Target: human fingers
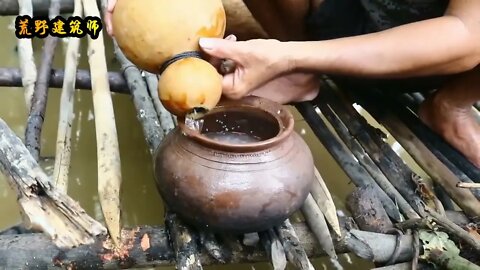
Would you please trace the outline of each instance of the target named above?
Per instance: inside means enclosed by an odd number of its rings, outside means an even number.
[[[206,59],[209,63],[215,67],[221,74],[221,66],[224,61],[223,59],[215,57],[216,56],[211,56],[207,54]],[[235,35],[230,35],[226,37],[225,40],[236,41],[237,39]]]
[[[113,11],[115,7],[117,0],[109,0],[107,6],[107,8],[105,12],[105,21],[107,32],[110,36],[112,36],[114,35],[112,25],[112,17]]]
[[[213,57],[221,59],[231,59],[237,62],[239,60],[242,53],[240,42],[235,42],[237,41],[232,40],[213,38],[200,38],[199,44],[203,51]]]

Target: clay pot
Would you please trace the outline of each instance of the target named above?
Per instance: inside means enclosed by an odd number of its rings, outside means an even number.
[[[167,206],[190,224],[215,231],[227,231],[243,233],[262,231],[280,223],[300,208],[310,191],[311,184],[314,178],[314,165],[311,153],[305,142],[294,130],[294,120],[292,114],[285,107],[265,99],[251,96],[238,101],[221,101],[218,106],[203,117],[204,123],[200,133],[187,129],[183,121],[179,119],[179,126],[169,133],[157,150],[155,161],[155,173],[157,186]],[[224,134],[229,134],[230,143],[214,138],[219,136],[225,139]],[[231,143],[239,139],[241,143]]]

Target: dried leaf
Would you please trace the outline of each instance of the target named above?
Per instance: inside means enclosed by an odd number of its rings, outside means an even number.
[[[437,250],[442,250],[448,253],[449,256],[455,256],[459,255],[460,251],[457,247],[454,242],[450,240],[448,234],[438,231],[428,232],[422,229],[419,233],[419,237],[423,244],[424,253],[421,257],[425,258],[429,258],[429,252]]]

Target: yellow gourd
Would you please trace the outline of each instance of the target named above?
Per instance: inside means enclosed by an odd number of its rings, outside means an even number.
[[[159,92],[160,100],[168,111],[177,116],[183,116],[195,108],[200,107],[208,110],[216,106],[221,96],[221,76],[211,64],[204,60],[194,57],[187,57],[174,61],[162,71],[162,65],[176,56],[189,52],[200,52],[199,39],[203,37],[210,37],[221,38],[225,35],[226,21],[225,11],[221,0],[117,0],[112,19],[112,25],[115,38],[121,50],[129,60],[141,69],[152,73],[161,74],[159,84]]]

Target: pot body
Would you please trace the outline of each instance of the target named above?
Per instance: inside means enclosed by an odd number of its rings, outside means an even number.
[[[314,176],[314,162],[309,148],[300,136],[292,131],[279,143],[269,148],[256,151],[243,152],[213,149],[189,138],[178,127],[168,134],[157,150],[155,164],[155,173],[157,186],[167,206],[190,224],[204,229],[216,231],[229,231],[241,233],[255,232],[265,230],[282,222],[301,207],[309,193]]]

